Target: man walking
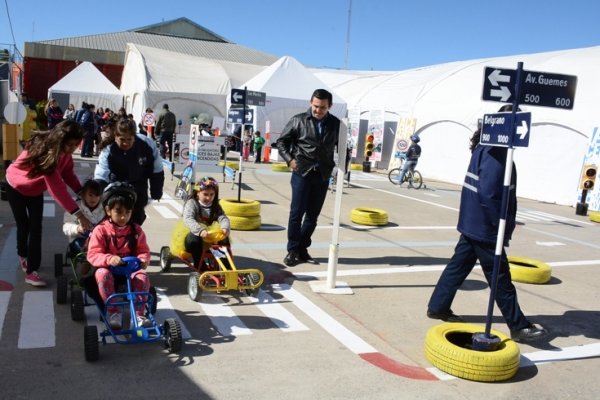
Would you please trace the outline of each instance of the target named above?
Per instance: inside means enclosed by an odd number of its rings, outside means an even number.
[[[172,161],[173,153],[172,149],[173,143],[173,136],[175,129],[177,123],[175,114],[169,110],[169,105],[165,103],[163,106],[163,110],[159,116],[156,126],[155,134],[159,136],[160,149],[161,157],[165,160],[167,147],[169,148],[169,161]]]
[[[317,225],[317,219],[320,213],[327,193],[330,176],[334,166],[334,150],[338,143],[340,120],[329,113],[332,103],[332,94],[324,89],[318,89],[313,92],[310,102],[310,107],[306,112],[293,116],[283,130],[276,143],[279,154],[287,163],[292,171],[291,178],[291,184],[292,194],[288,224],[288,233],[287,254],[283,261],[286,266],[294,266],[301,262],[316,263],[307,251],[311,244],[311,237]]]

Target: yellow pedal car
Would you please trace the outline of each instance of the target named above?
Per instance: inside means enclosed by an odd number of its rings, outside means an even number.
[[[209,229],[209,235],[203,239],[204,245],[200,265],[196,267],[192,260],[192,256],[185,250],[184,241],[189,230],[182,221],[178,221],[173,229],[170,246],[163,246],[160,251],[160,268],[162,272],[170,271],[173,260],[179,260],[192,269],[188,277],[188,295],[194,301],[199,301],[202,291],[211,292],[239,291],[251,296],[256,296],[264,280],[264,274],[258,269],[237,269],[234,262],[230,245],[226,244],[220,244],[225,238],[218,225],[214,224]]]

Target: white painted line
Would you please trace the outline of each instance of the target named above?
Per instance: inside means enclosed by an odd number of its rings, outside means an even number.
[[[376,230],[380,231],[383,230],[456,230],[456,226],[393,226],[389,227],[383,226],[376,226],[354,225],[341,225],[339,229],[365,230],[363,231]],[[332,229],[332,225],[321,225],[316,227],[316,229]]]
[[[269,295],[260,289],[257,298],[249,297],[259,310],[266,316],[271,319],[276,326],[284,332],[306,331],[310,329],[303,324],[290,312]]]
[[[566,217],[556,215],[543,212],[534,210],[528,210],[527,212],[530,214],[534,215],[538,215],[550,218],[553,220],[558,221],[572,221],[572,222],[584,224],[589,225],[593,225],[593,223],[588,221],[583,221]]]
[[[245,335],[251,335],[252,331],[236,316],[230,307],[228,307],[220,297],[214,294],[208,293],[203,293],[202,295],[201,302],[198,303],[206,315],[210,318],[211,322],[219,333],[225,337]]]
[[[18,343],[18,349],[24,349],[54,347],[56,342],[55,330],[54,300],[52,291],[26,291],[24,294]]]
[[[312,319],[336,339],[354,353],[358,355],[364,353],[377,353],[378,351],[373,347],[333,318],[299,292],[288,285],[284,284],[277,284],[272,286],[276,292],[282,295],[292,302],[309,317]]]
[[[180,217],[172,211],[166,206],[153,205],[153,207],[163,218],[168,219],[179,219]]]
[[[441,196],[435,193],[428,192],[424,192],[423,195],[430,196],[430,197],[434,197],[438,198],[441,197]]]
[[[552,267],[573,266],[579,266],[596,265],[600,265],[600,260],[576,260],[578,261],[574,261],[552,262],[545,263]]]
[[[54,203],[44,203],[43,208],[43,217],[54,217],[56,214],[56,207]]]
[[[338,270],[336,276],[340,277],[343,276],[359,276],[383,274],[404,273],[427,272],[431,272],[442,271],[446,266],[446,264],[437,264],[439,265],[417,266],[396,267],[382,268],[364,269],[342,270]],[[328,272],[326,271],[317,271],[313,272],[309,272],[295,273],[294,276],[299,279],[312,278],[322,278],[327,276]]]
[[[566,244],[559,242],[548,242],[536,241],[536,244],[542,246],[552,247],[557,246],[562,246]]]
[[[419,202],[427,204],[441,208],[450,210],[458,212],[459,210],[458,208],[452,207],[437,203],[425,200],[420,199],[413,197],[400,194],[396,192],[380,189],[365,185],[355,183],[352,185],[356,186],[377,191],[395,196],[404,198],[410,200]]]
[[[177,314],[168,297],[165,293],[165,289],[155,288],[158,296],[157,311],[155,315],[155,319],[158,324],[160,324],[168,318],[173,318],[179,321],[181,327],[182,337],[185,340],[191,339],[191,335],[188,329],[178,317]]]
[[[0,340],[2,336],[3,326],[9,303],[12,291],[1,291],[0,294]]]
[[[590,344],[556,349],[554,350],[538,351],[521,355],[521,367],[543,364],[553,362],[587,358],[598,357],[600,356],[600,343],[592,343]]]
[[[183,212],[183,205],[180,201],[171,199],[161,199],[161,201],[159,202],[154,203],[154,206],[163,205],[163,204],[171,206],[174,209],[181,215]]]

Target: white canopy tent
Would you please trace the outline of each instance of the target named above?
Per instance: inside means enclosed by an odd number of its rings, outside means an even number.
[[[264,130],[266,121],[270,121],[271,133],[280,134],[285,125],[293,115],[306,111],[310,105],[310,98],[315,89],[326,89],[332,92],[333,98],[333,105],[329,112],[339,118],[346,117],[346,102],[305,67],[292,57],[284,56],[239,87],[245,87],[249,90],[262,92],[266,92],[266,105],[262,107],[255,107],[255,126],[259,130]]]
[[[531,111],[532,125],[529,147],[515,150],[515,159],[518,169],[518,196],[562,204],[573,205],[577,201],[579,177],[583,161],[594,127],[598,126],[597,108],[600,103],[600,80],[597,76],[597,68],[600,63],[600,47],[455,62],[397,72],[313,70],[314,74],[328,84],[347,101],[348,108],[358,107],[362,115],[371,110],[384,110],[388,120],[397,120],[402,117],[416,118],[416,132],[420,134],[423,153],[418,167],[426,179],[435,179],[462,184],[469,157],[469,138],[483,114],[496,112],[503,103],[481,101],[485,67],[496,67],[516,70],[518,62],[523,62],[525,70],[578,76],[578,81],[573,110],[543,107],[521,106],[522,111]]]
[[[97,107],[108,108],[116,110],[123,106],[123,95],[115,85],[107,78],[90,62],[82,62],[82,63],[48,89],[48,98],[55,98],[59,103],[64,112],[70,103],[78,109],[83,101],[89,104],[93,104]]]

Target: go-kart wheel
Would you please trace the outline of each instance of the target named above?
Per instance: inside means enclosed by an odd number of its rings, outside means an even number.
[[[260,282],[260,275],[257,273],[249,273],[244,276],[244,283],[247,285],[254,285]],[[245,291],[248,296],[256,297],[258,295],[259,289],[260,288],[255,288],[257,289],[246,289]]]
[[[199,285],[199,280],[200,274],[197,272],[191,272],[188,277],[188,294],[191,300],[196,302],[200,300],[201,296],[201,289]]]
[[[67,301],[68,281],[68,277],[64,275],[62,275],[57,278],[56,295],[56,300],[57,304],[65,304]]]
[[[175,353],[180,351],[182,347],[183,341],[182,336],[181,327],[178,321],[173,318],[169,318],[164,321],[163,327],[165,338],[165,346],[170,353]]]
[[[90,362],[97,361],[99,357],[99,347],[98,334],[97,327],[94,325],[84,326],[84,343],[85,359]]]
[[[153,286],[151,286],[149,290],[151,299],[151,305],[150,312],[152,315],[156,314],[157,310],[157,306],[158,298],[156,288]]]
[[[84,305],[83,292],[79,289],[73,289],[71,292],[71,317],[73,321],[81,321],[85,318],[84,309]]]
[[[160,250],[160,268],[162,272],[168,272],[171,268],[171,263],[172,261],[170,252],[170,248],[167,246],[163,246]]]
[[[63,275],[63,264],[64,266],[63,259],[63,255],[59,253],[55,253],[54,256],[54,273],[55,277],[59,277],[59,276]]]

